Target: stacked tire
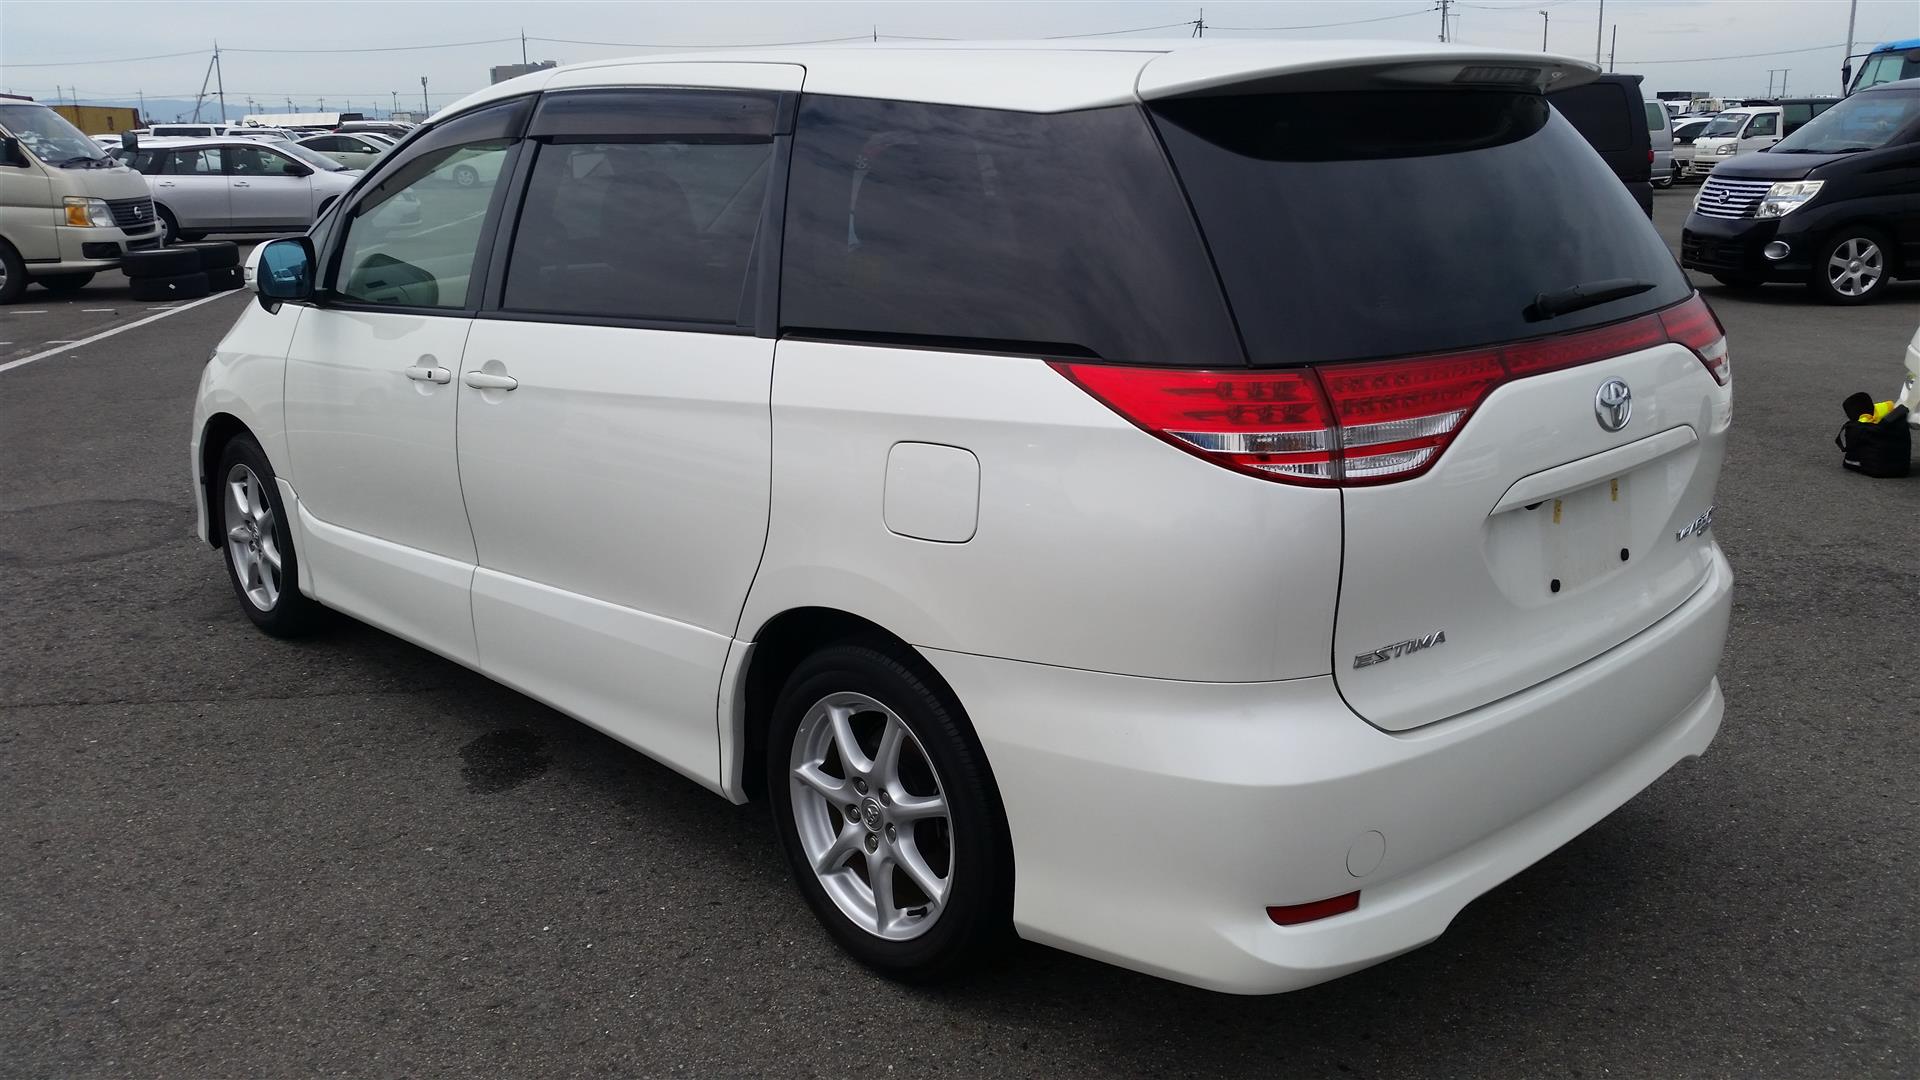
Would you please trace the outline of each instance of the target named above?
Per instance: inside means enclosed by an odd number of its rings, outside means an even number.
[[[196,299],[214,293],[238,288],[243,282],[237,245],[231,242],[218,241],[180,244],[151,250],[126,253],[120,267],[130,282],[132,299],[150,301],[172,301]]]

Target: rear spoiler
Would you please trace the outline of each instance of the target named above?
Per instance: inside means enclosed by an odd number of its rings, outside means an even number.
[[[1143,66],[1135,87],[1141,100],[1283,91],[1335,91],[1404,89],[1441,86],[1522,89],[1544,92],[1588,83],[1602,73],[1596,65],[1569,57],[1530,52],[1418,43],[1311,41],[1279,41],[1262,43],[1238,42],[1213,46],[1184,47],[1156,56]]]

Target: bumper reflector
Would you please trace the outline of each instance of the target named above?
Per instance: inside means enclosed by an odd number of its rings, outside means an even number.
[[[1357,891],[1339,896],[1302,904],[1282,906],[1271,906],[1266,909],[1270,919],[1277,925],[1290,926],[1318,920],[1354,910],[1358,907],[1360,893]]]

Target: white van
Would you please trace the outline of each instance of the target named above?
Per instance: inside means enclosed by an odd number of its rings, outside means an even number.
[[[1786,100],[1731,108],[1719,113],[1695,140],[1686,175],[1700,177],[1711,172],[1716,164],[1736,155],[1758,151],[1770,147],[1837,102],[1837,97]]]
[[[48,107],[31,101],[0,100],[0,305],[17,299],[30,281],[54,292],[67,293],[83,287],[98,271],[116,268],[125,252],[160,246],[161,234],[145,179],[110,159],[101,146]]]

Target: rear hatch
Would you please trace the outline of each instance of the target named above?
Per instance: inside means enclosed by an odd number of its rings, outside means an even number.
[[[1356,712],[1383,729],[1406,730],[1491,702],[1558,674],[1624,641],[1675,609],[1707,580],[1713,555],[1705,534],[1731,405],[1720,329],[1628,192],[1580,135],[1533,90],[1490,87],[1284,92],[1247,92],[1155,100],[1149,106],[1212,250],[1254,368],[1319,395],[1328,439],[1294,438],[1287,446],[1331,445],[1317,463],[1253,463],[1275,481],[1342,488],[1344,555],[1332,664],[1340,690]]]

